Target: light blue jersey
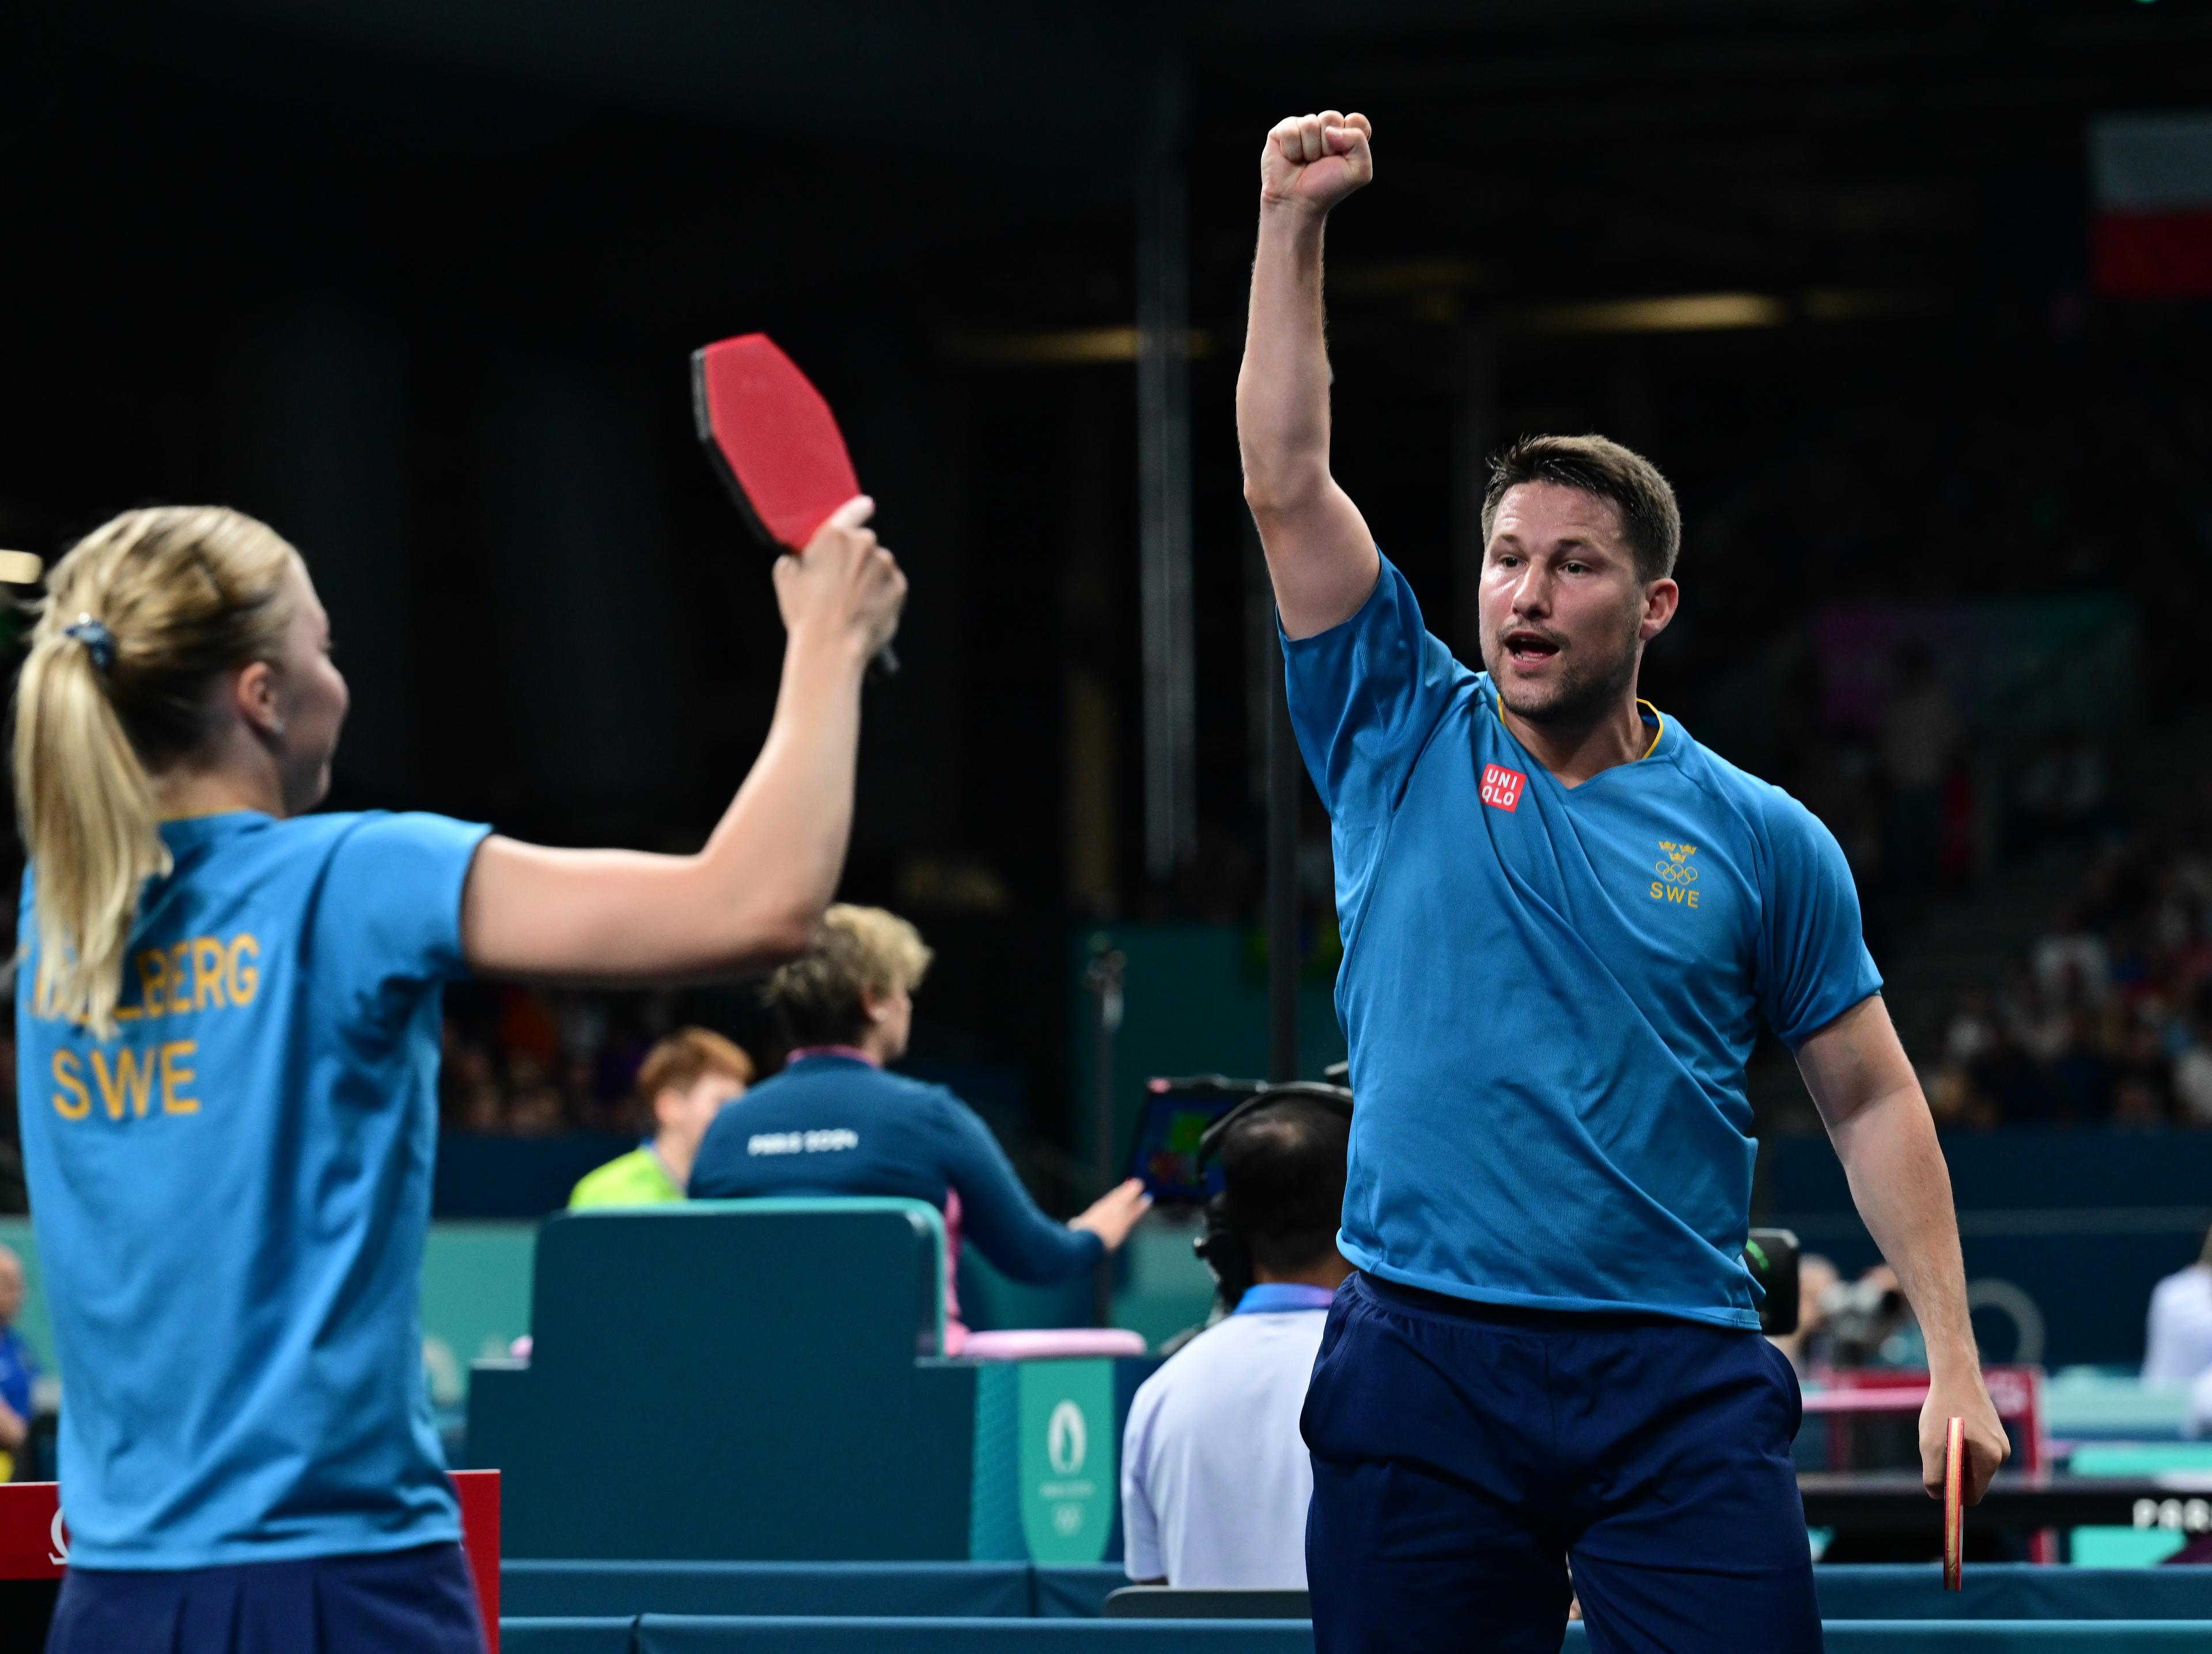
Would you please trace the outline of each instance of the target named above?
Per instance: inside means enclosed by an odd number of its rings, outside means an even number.
[[[1389,1280],[1476,1300],[1574,1310],[1644,1310],[1729,1326],[1756,1327],[1759,1292],[1742,1264],[1754,1152],[1742,1075],[1762,1014],[1792,1047],[1880,988],[1849,870],[1830,832],[1786,794],[1729,765],[1650,710],[1651,750],[1571,789],[1554,779],[1501,721],[1494,687],[1426,632],[1410,586],[1386,558],[1375,593],[1344,625],[1285,647],[1290,708],[1302,751],[1333,822],[1338,906],[1346,952],[1336,988],[1356,1097],[1340,1250],[1357,1266]]]
[[[392,1550],[458,1538],[459,1523],[421,1372],[417,1279],[429,1215],[443,982],[462,973],[459,908],[468,867],[486,829],[428,815],[317,815],[282,822],[255,812],[165,824],[175,872],[146,886],[130,951],[117,1037],[96,1042],[82,1026],[38,1015],[32,869],[25,882],[17,1004],[21,1131],[35,1231],[64,1383],[59,1476],[76,1566],[169,1569]]]

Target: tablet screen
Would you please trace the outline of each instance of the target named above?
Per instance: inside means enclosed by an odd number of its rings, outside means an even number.
[[[1254,1091],[1257,1085],[1230,1087],[1217,1081],[1184,1088],[1170,1082],[1154,1081],[1146,1096],[1131,1158],[1128,1174],[1139,1178],[1157,1201],[1163,1204],[1200,1204],[1222,1190],[1222,1173],[1218,1161],[1200,1172],[1200,1143],[1206,1128]]]

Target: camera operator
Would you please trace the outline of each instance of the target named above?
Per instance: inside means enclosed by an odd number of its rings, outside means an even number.
[[[1330,1302],[1351,1268],[1334,1245],[1345,1190],[1348,1126],[1345,1106],[1295,1092],[1261,1098],[1216,1127],[1225,1189],[1210,1216],[1206,1255],[1231,1302],[1231,1313],[1188,1344],[1138,1389],[1127,1424],[1121,1466],[1127,1572],[1134,1581],[1198,1589],[1297,1589],[1305,1586],[1305,1528],[1313,1475],[1298,1422]]]

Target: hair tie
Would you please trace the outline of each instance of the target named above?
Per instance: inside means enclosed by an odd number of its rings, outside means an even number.
[[[106,624],[87,613],[81,613],[76,621],[64,629],[64,635],[80,642],[89,654],[97,671],[104,677],[112,671],[116,659],[116,645],[113,635]]]

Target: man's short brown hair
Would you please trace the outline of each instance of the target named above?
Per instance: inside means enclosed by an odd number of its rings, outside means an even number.
[[[654,1101],[664,1091],[686,1092],[708,1075],[730,1078],[742,1085],[750,1085],[757,1073],[754,1063],[744,1049],[725,1036],[703,1027],[686,1026],[658,1042],[648,1052],[639,1068],[635,1087],[644,1128],[650,1131],[655,1124]]]
[[[886,996],[901,990],[910,992],[922,982],[933,957],[912,923],[883,909],[838,903],[830,907],[808,953],[777,969],[768,982],[764,994],[792,1048],[857,1043],[870,1025],[865,995]]]
[[[1481,521],[1486,547],[1499,503],[1508,489],[1528,483],[1549,483],[1580,490],[1614,504],[1640,579],[1648,581],[1671,576],[1679,554],[1681,530],[1680,510],[1672,486],[1652,462],[1624,446],[1598,435],[1575,436],[1540,435],[1520,438],[1492,461],[1492,476],[1484,497]]]

